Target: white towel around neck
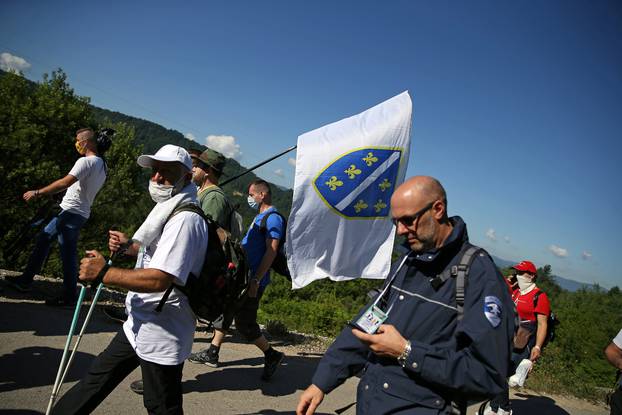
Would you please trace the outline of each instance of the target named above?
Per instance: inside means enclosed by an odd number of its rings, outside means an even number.
[[[151,211],[145,220],[133,236],[132,240],[139,243],[143,247],[149,246],[161,233],[166,222],[170,215],[177,206],[186,203],[197,203],[197,189],[195,185],[191,183],[183,188],[180,192],[165,202],[157,203]]]

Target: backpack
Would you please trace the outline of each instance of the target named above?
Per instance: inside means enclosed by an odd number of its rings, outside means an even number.
[[[281,217],[284,223],[284,229],[283,237],[280,239],[276,257],[272,263],[271,268],[276,272],[291,281],[291,275],[287,263],[287,258],[285,252],[284,246],[286,238],[287,221],[283,215],[276,211],[271,211],[264,215],[261,220],[259,227],[261,233],[266,234],[267,232],[267,220],[270,215],[275,214]]]
[[[220,193],[224,198],[226,202],[230,209],[229,224],[230,222],[230,234],[232,239],[237,241],[241,241],[244,236],[244,232],[243,217],[231,203],[228,197],[227,197],[222,189],[216,186],[212,189],[206,192],[201,196],[201,200],[206,197],[209,193],[216,192]]]
[[[226,231],[218,226],[211,218],[205,215],[201,208],[193,203],[177,206],[166,221],[170,220],[177,213],[188,211],[198,214],[206,221],[208,228],[208,244],[203,265],[199,275],[190,274],[184,286],[173,284],[166,290],[156,309],[157,313],[161,311],[173,288],[176,288],[187,296],[191,307],[197,317],[211,322],[228,310],[238,305],[245,294],[248,284],[248,263],[245,255],[239,243],[231,239],[231,235]]]
[[[548,317],[547,322],[547,331],[545,339],[543,346],[547,344],[555,339],[556,326],[560,324],[560,322],[555,312],[551,311]],[[534,309],[537,307],[538,298],[543,291],[537,290],[539,291],[535,293],[533,301]]]
[[[476,256],[489,256],[487,252],[483,249],[467,242],[462,249],[461,257],[459,263],[448,268],[431,280],[432,287],[436,289],[442,285],[448,278],[456,278],[455,291],[455,296],[457,312],[457,321],[460,322],[464,314],[464,305],[466,285],[471,265]],[[482,401],[483,397],[471,397],[467,399],[451,401],[451,405],[454,413],[466,414],[466,410],[467,406]],[[488,401],[486,399],[480,408],[483,408]],[[515,316],[515,325],[517,321]]]
[[[442,285],[449,277],[456,278],[456,291],[455,296],[457,312],[457,320],[461,322],[464,312],[464,303],[467,277],[476,254],[486,255],[485,251],[481,248],[466,242],[465,245],[466,249],[463,248],[462,255],[458,265],[454,265],[446,269],[431,281],[433,288],[436,289]]]

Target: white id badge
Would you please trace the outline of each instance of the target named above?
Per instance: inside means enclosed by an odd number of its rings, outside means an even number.
[[[357,320],[356,325],[357,326],[364,331],[369,334],[374,334],[380,326],[388,318],[388,314],[384,312],[378,307],[374,304]]]
[[[354,324],[355,327],[369,334],[374,334],[387,318],[393,306],[392,304],[386,312],[385,312],[377,306],[379,302],[389,290],[393,282],[399,271],[406,261],[410,254],[410,251],[404,258],[398,267],[390,278],[389,282],[383,290],[378,296],[376,300]]]

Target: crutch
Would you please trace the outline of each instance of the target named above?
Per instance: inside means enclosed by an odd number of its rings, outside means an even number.
[[[55,381],[46,412],[46,415],[49,415],[56,399],[60,391],[63,382],[67,374],[83,335],[89,322],[104,283],[99,283],[82,327],[70,356],[65,365],[68,350],[76,326],[86,289],[86,285],[82,285],[71,325]],[[112,265],[113,259],[116,259],[117,254],[123,252],[127,249],[120,249],[114,253],[108,261],[108,266]],[[102,276],[98,276],[97,280]]]

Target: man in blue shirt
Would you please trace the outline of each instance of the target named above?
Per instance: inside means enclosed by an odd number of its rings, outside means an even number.
[[[262,379],[266,380],[270,379],[284,358],[284,353],[274,350],[261,332],[256,320],[259,301],[265,289],[270,282],[270,268],[277,254],[279,242],[285,235],[284,221],[272,204],[270,186],[265,180],[257,179],[250,184],[248,192],[248,203],[251,208],[259,211],[242,241],[242,246],[246,254],[251,274],[247,296],[239,307],[235,310],[225,310],[224,315],[217,319],[214,323],[215,332],[209,348],[191,355],[189,361],[193,363],[201,363],[213,367],[218,367],[219,351],[226,333],[234,319],[238,331],[250,342],[254,343],[265,355],[265,361]],[[261,226],[264,216],[268,216],[265,222],[265,227]]]

